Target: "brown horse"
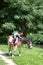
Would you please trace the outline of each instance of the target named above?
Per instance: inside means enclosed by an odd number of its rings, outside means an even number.
[[[32,48],[32,42],[27,38],[21,38],[23,39],[19,38],[18,37],[18,41],[15,45],[14,42],[14,40],[11,35],[8,39],[8,45],[9,55],[11,52],[11,47],[14,46],[14,51],[15,53],[17,46],[19,49],[19,56],[21,52],[21,47],[23,43],[25,43],[29,46],[28,47]]]
[[[17,46],[19,49],[19,55],[20,53],[21,46],[22,44],[21,39],[18,39],[18,41],[15,45],[14,40],[11,34],[9,37],[8,35],[8,47],[9,55],[10,55],[12,51],[13,54],[12,49],[14,46],[14,51],[15,53]]]

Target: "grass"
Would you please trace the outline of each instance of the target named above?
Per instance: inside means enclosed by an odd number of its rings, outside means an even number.
[[[22,49],[21,50],[21,56],[20,57],[16,55],[19,53],[17,51],[16,54],[13,58],[11,56],[9,57],[12,58],[12,60],[19,65],[43,65],[43,48],[37,47],[35,46],[34,45],[32,49],[27,48],[27,45],[23,45]],[[8,52],[7,45],[3,45],[5,44],[1,45],[0,44],[0,49],[5,52]]]
[[[0,65],[6,65],[2,59],[1,57],[0,60]]]
[[[7,44],[2,43],[2,45],[0,42],[0,50],[5,51],[3,52],[8,52],[8,48]]]

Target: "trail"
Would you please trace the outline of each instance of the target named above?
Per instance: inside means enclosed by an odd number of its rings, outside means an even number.
[[[6,64],[7,65],[18,65],[11,60],[13,59],[8,59],[8,57],[4,55],[4,52],[0,51],[0,56],[2,59],[2,61],[3,59]]]

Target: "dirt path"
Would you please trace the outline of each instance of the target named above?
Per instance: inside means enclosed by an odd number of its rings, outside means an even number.
[[[16,64],[10,59],[8,59],[8,57],[4,55],[4,52],[0,51],[0,56],[2,59],[2,61],[3,59],[6,64],[7,65],[18,65]]]

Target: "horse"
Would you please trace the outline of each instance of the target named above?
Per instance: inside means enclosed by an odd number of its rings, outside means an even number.
[[[22,40],[22,44],[27,44],[29,48],[32,48],[32,42],[29,38],[23,37]]]
[[[13,55],[12,50],[14,46],[14,53],[16,50],[18,46],[19,49],[19,56],[21,52],[20,51],[22,43],[20,38],[19,40],[18,38],[18,42],[16,44],[14,43],[15,41],[13,37],[11,36],[13,35],[10,35],[6,38],[9,38],[7,40],[8,46],[8,50],[9,56],[12,52]]]
[[[21,53],[21,47],[25,42],[28,46],[28,47],[32,48],[32,43],[30,39],[24,37],[20,38],[18,38],[18,41],[15,45],[14,41],[15,42],[12,36],[12,35],[8,37],[8,44],[9,56],[11,52],[11,46],[15,47],[14,48],[14,54],[18,46],[19,50],[19,57]]]

